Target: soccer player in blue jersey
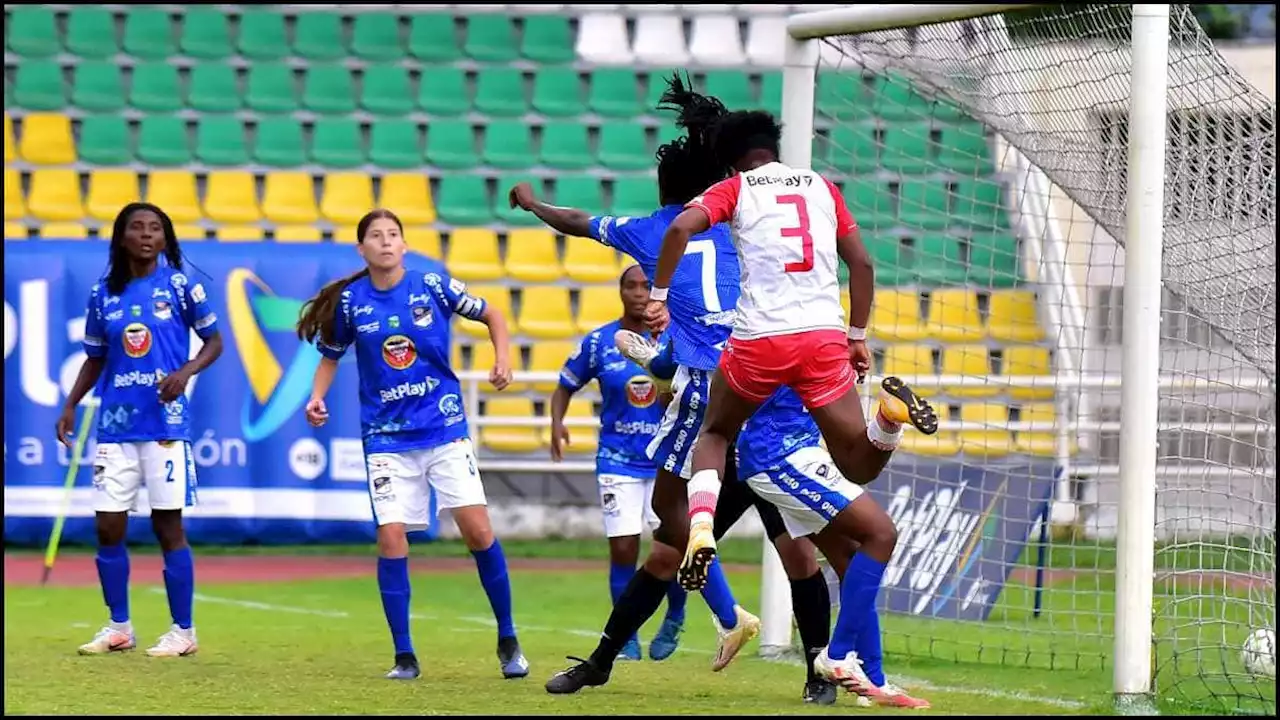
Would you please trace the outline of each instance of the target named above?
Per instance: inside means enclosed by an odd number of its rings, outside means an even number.
[[[299,338],[317,343],[323,357],[314,377],[312,395],[305,409],[309,423],[321,427],[329,417],[323,399],[333,382],[341,356],[354,345],[357,361],[362,432],[371,503],[377,526],[378,584],[395,651],[394,665],[386,677],[409,680],[421,675],[411,639],[407,532],[425,529],[431,524],[430,491],[434,487],[440,508],[449,509],[474,560],[497,623],[497,653],[504,678],[526,677],[529,668],[516,637],[507,564],[501,547],[493,532],[463,408],[461,386],[450,364],[450,321],[455,314],[487,324],[497,358],[489,379],[498,391],[510,384],[509,339],[504,317],[481,298],[475,297],[437,261],[421,260],[412,272],[403,263],[406,246],[400,221],[387,209],[368,212],[357,225],[357,248],[367,268],[326,286],[304,307],[298,325]]]
[[[196,502],[196,479],[190,444],[189,401],[185,394],[189,380],[216,360],[224,346],[203,284],[185,273],[183,259],[171,220],[158,206],[132,202],[118,213],[112,229],[109,266],[105,277],[90,291],[83,344],[86,356],[55,428],[60,442],[72,447],[76,406],[96,384],[100,406],[93,476],[93,496],[98,542],[96,563],[110,622],[78,650],[86,656],[128,650],[137,646],[129,608],[130,562],[125,542],[129,511],[135,508],[140,489],[146,488],[154,531],[163,552],[163,575],[173,625],[146,654],[155,657],[189,656],[198,650],[193,620],[194,576],[192,553],[185,536],[182,511]],[[204,342],[194,358],[190,357],[190,335],[193,329]]]

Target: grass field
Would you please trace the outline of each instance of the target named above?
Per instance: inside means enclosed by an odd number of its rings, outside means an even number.
[[[392,657],[368,549],[309,549],[285,568],[271,551],[197,549],[197,621],[202,651],[190,659],[156,660],[139,653],[84,659],[74,654],[105,618],[89,554],[72,551],[60,558],[53,585],[42,588],[22,584],[19,569],[40,563],[35,553],[6,553],[5,632],[5,714],[330,714],[334,713],[573,714],[820,714],[868,712],[844,698],[833,708],[808,708],[799,702],[803,668],[756,658],[754,644],[724,673],[709,672],[714,635],[705,606],[694,597],[680,651],[668,661],[619,664],[609,685],[570,697],[549,696],[541,685],[569,662],[563,656],[589,654],[609,609],[603,542],[508,543],[517,623],[533,671],[526,681],[502,681],[495,658],[493,622],[473,567],[458,544],[440,543],[414,548],[413,631],[425,677],[411,684],[380,679]],[[1045,592],[1045,613],[1038,621],[1063,633],[1017,632],[1019,626],[1036,627],[1025,614],[1031,589],[1016,583],[1006,589],[992,623],[977,625],[888,616],[885,622],[887,670],[896,680],[933,701],[935,714],[1110,714],[1109,627],[1095,614],[1080,611],[1086,589],[1105,599],[1099,576],[1072,576]],[[150,642],[167,628],[167,608],[155,556],[135,552],[132,604],[140,644]],[[743,606],[758,609],[759,575],[748,568],[730,567],[730,580]],[[722,556],[728,561],[758,559],[758,542],[726,542]],[[646,640],[657,627],[652,621],[640,636]],[[313,577],[315,568],[328,569],[328,577]]]

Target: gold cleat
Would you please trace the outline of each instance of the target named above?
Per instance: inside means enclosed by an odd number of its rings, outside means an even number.
[[[891,376],[883,379],[879,410],[887,419],[900,424],[909,424],[925,435],[932,435],[938,431],[938,419],[936,413],[929,403],[915,393],[899,378]]]
[[[678,579],[681,587],[690,592],[699,591],[706,585],[709,565],[714,561],[717,552],[712,523],[701,523],[691,526],[687,550],[678,572]]]

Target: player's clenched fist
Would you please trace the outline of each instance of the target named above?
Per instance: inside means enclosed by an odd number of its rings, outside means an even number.
[[[312,425],[316,427],[321,427],[326,423],[329,415],[328,411],[323,399],[319,398],[313,398],[307,404],[305,410],[307,421]]]

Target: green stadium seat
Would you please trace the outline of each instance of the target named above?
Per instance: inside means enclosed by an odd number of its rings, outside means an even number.
[[[613,170],[646,170],[654,164],[653,154],[648,151],[645,127],[634,123],[613,122],[603,124],[600,131],[599,148],[597,156],[602,165]]]
[[[196,134],[196,158],[204,164],[217,167],[227,167],[243,165],[248,162],[249,154],[243,124],[239,119],[233,116],[205,116],[200,119]]]
[[[287,39],[285,19],[282,14],[270,10],[252,9],[245,7],[241,12],[237,48],[239,53],[249,59],[256,61],[278,60],[287,56],[290,52]]]
[[[368,66],[364,71],[360,104],[364,109],[377,115],[405,115],[413,110],[413,100],[408,72],[405,68],[392,64]]]
[[[437,213],[441,220],[454,226],[476,226],[493,222],[493,214],[484,180],[481,176],[469,174],[447,175],[440,179]]]
[[[599,214],[605,206],[603,190],[601,183],[597,178],[581,175],[560,176],[555,180],[554,197],[554,203],[560,206],[578,208],[592,214]]]
[[[428,124],[426,144],[426,159],[430,163],[444,169],[469,169],[479,164],[480,160],[475,150],[475,140],[471,122],[466,120],[437,120]]]
[[[110,61],[84,60],[74,67],[71,102],[74,106],[93,112],[116,112],[125,108],[125,99],[123,78],[118,64]]]
[[[69,12],[65,44],[68,52],[86,59],[104,59],[114,55],[120,50],[117,45],[115,23],[111,12],[101,7],[85,7],[72,5]]]
[[[373,61],[384,61],[399,60],[405,56],[405,51],[400,38],[399,19],[395,14],[380,12],[367,12],[357,15],[355,19],[351,49],[356,56]]]
[[[479,62],[490,62],[497,63],[508,62],[518,59],[518,49],[511,20],[506,13],[488,13],[468,16],[467,23],[466,38],[463,49],[465,54]]]
[[[624,68],[600,68],[593,71],[591,75],[588,105],[591,110],[603,116],[630,119],[645,112],[639,102],[635,74],[632,70]]]
[[[85,162],[97,165],[118,166],[126,165],[133,160],[133,143],[126,118],[119,115],[99,115],[86,117],[81,124],[80,136],[77,148],[80,159]]]
[[[856,124],[840,123],[832,128],[829,140],[829,150],[826,156],[831,168],[839,172],[846,173],[854,172],[858,173],[873,172],[879,167],[879,145],[876,138],[876,130],[874,126],[866,123]]]
[[[991,173],[994,167],[982,125],[966,123],[957,125],[950,125],[942,127],[938,161],[939,165],[957,173],[970,175]]]
[[[738,70],[709,70],[706,74],[704,86],[706,94],[719,98],[724,105],[730,110],[752,110],[758,107],[748,74]]]
[[[227,58],[233,53],[227,16],[221,9],[192,6],[186,9],[182,23],[182,31],[179,46],[182,53],[196,58],[211,60]]]
[[[542,222],[533,214],[518,208],[511,208],[506,195],[508,189],[521,182],[528,182],[536,189],[541,184],[538,179],[524,173],[504,173],[497,178],[497,199],[493,209],[493,213],[497,220],[511,226],[542,227]]]
[[[673,123],[664,123],[656,129],[657,147],[666,144],[677,138],[682,137],[685,133]]]
[[[363,165],[367,161],[360,124],[355,120],[348,118],[322,118],[317,120],[313,130],[311,157],[313,162],[329,168],[348,169]]]
[[[145,163],[160,166],[176,166],[190,164],[192,157],[185,120],[173,115],[150,115],[142,119],[139,130],[137,158]]]
[[[890,171],[909,174],[931,172],[935,167],[932,160],[932,148],[931,131],[928,123],[889,123],[885,128],[880,163],[883,168]]]
[[[293,168],[305,163],[305,149],[302,125],[295,119],[287,116],[264,117],[257,126],[253,152],[255,162],[274,168]]]
[[[782,106],[782,76],[780,72],[771,71],[763,74],[761,82],[761,107],[772,114],[777,118],[781,118]]]
[[[16,6],[11,9],[6,24],[7,48],[20,55],[30,58],[48,57],[57,54],[61,49],[56,28],[54,10],[41,6]]]
[[[550,117],[569,117],[579,115],[587,110],[582,98],[581,85],[577,71],[571,67],[540,68],[535,76],[534,81],[532,106],[534,110]]]
[[[531,131],[528,125],[521,121],[499,120],[490,123],[486,128],[482,154],[483,161],[487,164],[502,169],[523,169],[531,167],[536,164],[533,151]]]
[[[967,225],[977,229],[994,230],[1008,228],[1008,219],[1004,208],[1000,183],[989,180],[976,179],[958,181],[952,191],[951,216],[955,223]]]
[[[312,65],[306,75],[303,93],[303,107],[322,114],[346,114],[356,111],[356,98],[351,73],[341,63],[329,65]]]
[[[165,10],[140,8],[131,10],[125,16],[123,47],[124,52],[142,59],[151,60],[163,60],[178,54],[174,29],[169,13]]]
[[[664,93],[667,85],[667,81],[672,75],[674,71],[670,69],[652,69],[647,72],[647,77],[643,109],[636,112],[656,112],[661,97]],[[680,77],[685,78],[685,73],[682,69]]]
[[[969,278],[968,269],[962,255],[962,242],[953,236],[936,234],[926,234],[916,238],[914,274],[923,285],[961,285],[974,281]]]
[[[235,112],[241,108],[241,95],[237,81],[235,69],[229,65],[218,62],[208,62],[196,66],[191,70],[188,103],[192,109],[204,112]]]
[[[815,104],[817,112],[835,121],[857,121],[871,118],[870,106],[862,76],[859,72],[819,72],[815,92]]]
[[[345,58],[347,54],[347,46],[343,39],[341,17],[336,13],[308,11],[300,13],[296,17],[293,49],[296,54],[309,60],[318,61],[329,61]]]
[[[523,115],[528,109],[525,97],[523,76],[519,69],[505,67],[481,68],[477,81],[477,88],[475,102],[475,109],[480,112],[496,116],[507,117]]]
[[[559,121],[549,123],[543,127],[541,146],[539,157],[542,164],[561,170],[577,170],[592,166],[595,162],[589,147],[587,127],[579,121]]]
[[[297,89],[292,68],[281,62],[264,62],[255,62],[250,66],[246,84],[245,101],[249,109],[263,113],[288,113],[297,110],[299,106]]]
[[[657,207],[659,202],[656,183],[653,179],[646,177],[627,177],[616,180],[613,187],[613,197],[609,212],[614,215],[637,217],[650,215]]]
[[[872,99],[871,105],[875,114],[887,120],[921,120],[932,116],[932,102],[917,93],[909,80],[895,73],[876,76],[873,82]]]
[[[1016,285],[1021,277],[1018,256],[1018,240],[1012,235],[1001,233],[983,233],[972,236],[969,242],[969,282],[982,286],[998,288],[1008,288]]]
[[[410,120],[380,120],[373,124],[370,134],[370,161],[377,166],[388,169],[402,169],[417,168],[423,164],[423,148],[417,125]]]
[[[862,237],[874,264],[876,284],[882,286],[895,286],[909,284],[913,278],[911,272],[911,250],[904,247],[900,238],[894,235],[869,233]],[[848,285],[848,269],[842,261],[839,268],[841,285]]]
[[[550,64],[571,62],[576,58],[574,35],[568,17],[556,14],[525,15],[521,49],[521,55],[531,61]]]
[[[897,224],[896,220],[895,199],[887,185],[880,181],[859,179],[846,181],[842,194],[850,211],[860,228],[870,232],[888,230]]]
[[[947,226],[950,219],[947,211],[948,203],[948,189],[945,182],[920,178],[904,178],[899,185],[899,196],[900,206],[899,219],[903,225],[922,230],[938,230]]]
[[[462,59],[462,54],[458,44],[454,19],[452,15],[436,13],[414,13],[411,19],[408,49],[411,55],[424,62],[445,63]]]
[[[130,104],[139,110],[161,113],[178,111],[183,107],[184,102],[177,68],[162,61],[150,61],[135,64],[133,68],[130,97]]]
[[[13,96],[13,100],[17,105],[30,110],[61,110],[66,104],[66,91],[60,66],[55,61],[28,60],[17,65]]]
[[[461,69],[450,67],[429,67],[424,69],[420,79],[417,104],[420,109],[430,114],[448,117],[457,116],[467,113],[471,107],[465,74]]]

